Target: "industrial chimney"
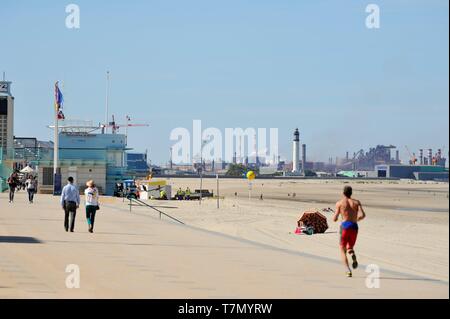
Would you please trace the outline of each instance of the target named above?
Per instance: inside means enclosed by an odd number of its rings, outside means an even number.
[[[423,149],[419,149],[419,163],[420,165],[424,165],[424,156]]]
[[[302,144],[302,172],[303,176],[306,176],[306,169],[305,171],[306,165],[306,144]]]
[[[299,141],[300,141],[299,136],[299,132],[298,128],[294,131],[293,148],[293,167],[292,172],[294,173],[298,173],[300,172],[299,167],[300,154]]]
[[[432,159],[433,159],[432,149],[428,149],[428,165],[432,165],[433,161]]]

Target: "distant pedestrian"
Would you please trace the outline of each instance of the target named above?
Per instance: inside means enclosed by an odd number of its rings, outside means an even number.
[[[9,177],[7,181],[9,188],[9,203],[13,203],[14,199],[15,192],[18,185],[18,175],[16,171],[9,176]]]
[[[98,189],[97,189],[93,180],[89,180],[86,184],[87,188],[85,190],[85,197],[86,215],[88,226],[88,232],[93,233],[95,219],[96,211],[100,209],[99,204],[99,196]]]
[[[68,183],[63,189],[61,196],[61,203],[62,207],[65,212],[64,226],[66,231],[69,231],[69,225],[70,227],[70,232],[74,232],[75,221],[76,215],[76,211],[79,207],[80,203],[80,197],[78,188],[73,184],[74,180],[72,176],[67,179]]]
[[[36,179],[32,176],[30,175],[28,179],[27,179],[25,183],[28,194],[29,203],[33,203],[34,199],[34,194],[36,193],[37,189],[37,183]]]
[[[188,186],[185,192],[185,200],[190,200],[191,198],[191,191],[189,187]]]

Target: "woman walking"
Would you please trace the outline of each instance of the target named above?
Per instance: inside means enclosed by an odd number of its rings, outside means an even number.
[[[88,226],[88,232],[93,233],[95,218],[96,211],[99,210],[99,205],[98,198],[99,200],[98,190],[95,186],[94,182],[93,180],[89,180],[86,184],[87,187],[85,191],[85,197],[86,215]]]
[[[25,184],[28,194],[29,204],[33,203],[34,197],[35,192],[36,194],[37,188],[37,184],[36,179],[32,176],[30,175],[26,181]]]

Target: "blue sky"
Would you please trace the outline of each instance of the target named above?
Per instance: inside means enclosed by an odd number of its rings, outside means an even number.
[[[72,1],[81,9],[81,28],[77,30],[65,28],[65,7],[70,1],[36,1],[2,0],[0,7],[1,28],[0,71],[6,71],[8,80],[13,81],[12,91],[16,99],[15,135],[52,139],[52,132],[44,126],[52,122],[53,82],[62,81],[66,116],[103,122],[105,110],[105,70],[111,71],[110,110],[121,120],[128,114],[136,122],[148,122],[152,127],[130,129],[129,145],[139,152],[148,149],[153,163],[168,162],[171,130],[176,127],[192,128],[192,119],[201,119],[204,127],[279,127],[279,150],[283,157],[291,158],[292,131],[298,126],[302,142],[308,144],[308,159],[323,160],[380,144],[393,144],[399,147],[403,159],[407,158],[404,144],[411,149],[449,147],[448,1],[413,0],[367,1],[253,1],[247,0],[207,1]],[[370,3],[378,4],[381,11],[381,29],[367,29],[365,6]]]

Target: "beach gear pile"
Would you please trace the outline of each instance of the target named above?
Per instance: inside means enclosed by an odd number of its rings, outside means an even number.
[[[324,233],[328,228],[327,217],[322,214],[316,210],[314,211],[305,211],[297,223],[297,227],[296,234],[301,233],[311,234],[318,233]]]
[[[313,227],[312,227],[300,226],[302,227],[297,227],[295,231],[295,234],[300,234],[313,235],[314,233],[314,231]]]

